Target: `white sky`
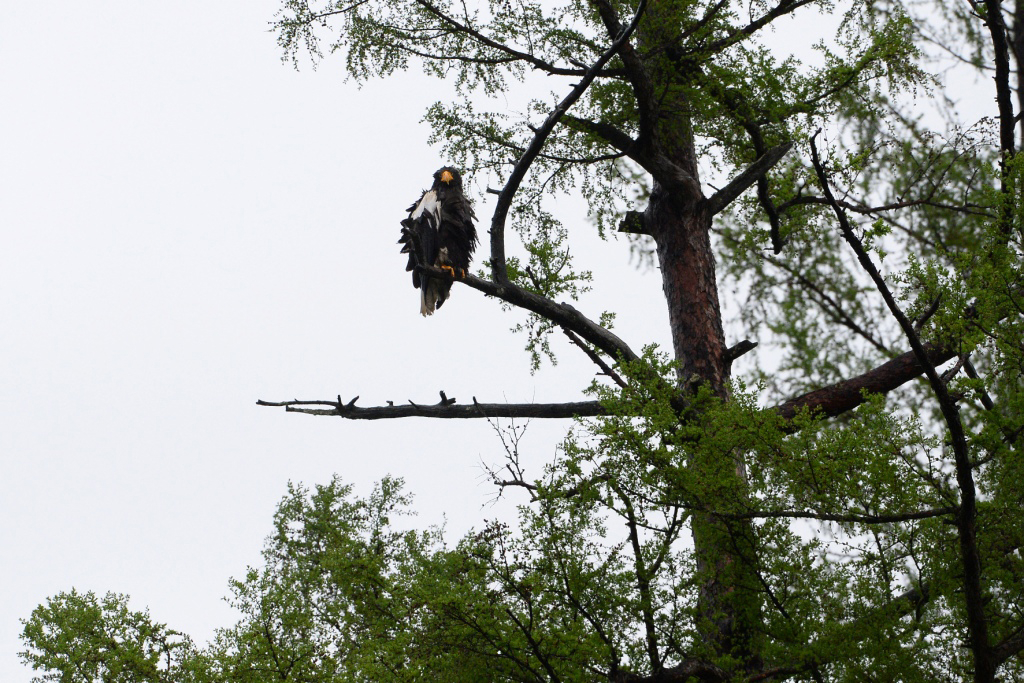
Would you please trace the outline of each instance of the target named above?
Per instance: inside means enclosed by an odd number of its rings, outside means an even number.
[[[19,683],[32,676],[18,661],[20,620],[47,597],[71,589],[129,593],[133,606],[203,641],[234,618],[224,601],[228,579],[255,563],[288,480],[321,484],[336,472],[364,493],[386,472],[406,477],[424,525],[446,519],[453,537],[512,506],[486,506],[494,491],[482,479],[479,462],[500,462],[500,445],[484,422],[356,422],[296,415],[254,405],[257,399],[361,397],[360,404],[436,401],[439,388],[462,401],[546,401],[578,398],[594,371],[582,354],[556,339],[563,363],[531,377],[521,339],[506,332],[519,318],[463,286],[434,318],[425,320],[397,249],[398,221],[443,161],[418,122],[438,87],[414,74],[360,88],[344,82],[336,61],[298,73],[282,63],[268,24],[278,4],[273,0],[145,2],[123,0],[4,2],[0,33],[0,315],[0,655],[0,680]],[[626,242],[599,243],[576,205],[562,217],[575,231],[574,250],[599,279],[595,292],[577,306],[592,316],[609,307],[621,315],[617,330],[635,348],[668,337],[659,277],[639,275],[628,266]],[[525,441],[533,475],[549,457],[565,425],[533,423]],[[491,207],[478,205],[484,235]]]

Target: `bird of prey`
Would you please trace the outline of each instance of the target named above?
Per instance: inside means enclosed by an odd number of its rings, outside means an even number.
[[[412,271],[413,285],[421,291],[421,316],[432,315],[449,296],[453,280],[429,275],[417,269],[417,265],[431,266],[448,271],[453,278],[464,278],[469,267],[471,258],[478,242],[474,221],[476,217],[472,207],[463,192],[461,175],[454,167],[446,166],[434,173],[433,187],[423,193],[420,199],[408,208],[409,216],[402,220],[401,253],[408,254],[407,271]]]

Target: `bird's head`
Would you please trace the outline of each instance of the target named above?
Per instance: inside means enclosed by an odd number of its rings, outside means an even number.
[[[447,188],[455,189],[461,191],[462,187],[462,182],[461,175],[458,170],[451,166],[447,166],[438,170],[434,175],[434,189]]]

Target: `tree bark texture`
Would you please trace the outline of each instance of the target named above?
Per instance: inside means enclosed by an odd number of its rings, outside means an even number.
[[[656,182],[644,219],[656,244],[665,298],[668,308],[674,357],[678,365],[678,378],[684,393],[704,384],[722,399],[727,398],[730,367],[726,353],[714,258],[710,240],[711,218],[705,199],[671,193]],[[749,520],[728,522],[707,513],[698,513],[691,520],[700,584],[698,629],[715,655],[731,655],[741,660],[749,673],[761,668],[754,635],[760,632],[760,598],[753,568],[756,564],[753,528]],[[746,485],[742,462],[698,457],[691,462],[708,484],[707,498],[726,505],[744,496]],[[674,145],[674,164],[695,170],[695,147],[688,135],[672,136],[674,143],[685,139],[686,145]]]
[[[685,384],[695,380],[708,383],[717,395],[725,398],[729,369],[724,353],[726,348],[718,295],[714,259],[710,243],[710,218],[701,202],[683,205],[656,184],[644,219],[656,242],[665,298],[668,308],[673,348],[681,383]]]

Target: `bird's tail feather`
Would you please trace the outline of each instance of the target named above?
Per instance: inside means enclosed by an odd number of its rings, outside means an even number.
[[[436,307],[436,288],[433,280],[428,280],[425,282],[421,282],[421,304],[420,311],[421,315],[425,317],[433,314]]]
[[[436,309],[440,308],[450,295],[451,283],[447,281],[435,278],[428,278],[421,282],[421,307],[420,309],[421,315],[426,316],[432,315]]]

